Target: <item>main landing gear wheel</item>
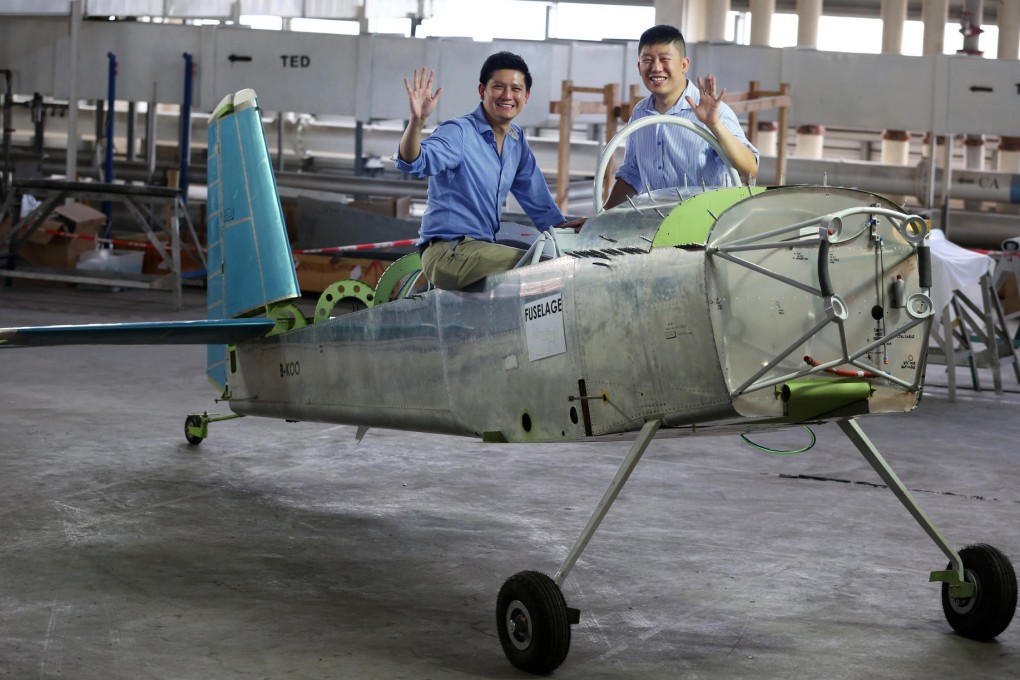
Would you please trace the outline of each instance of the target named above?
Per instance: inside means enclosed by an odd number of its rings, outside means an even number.
[[[190,428],[201,428],[202,424],[202,420],[200,416],[196,415],[189,415],[186,419],[184,424],[185,436],[190,445],[199,445],[204,439],[204,437],[192,433]]]
[[[560,589],[553,580],[544,574],[532,571],[523,571],[509,578],[500,589],[496,611],[497,626],[500,642],[510,663],[522,670],[537,674],[548,674],[558,667],[565,659],[569,650],[571,634],[570,627],[571,617]]]
[[[956,632],[965,637],[985,641],[993,639],[1007,628],[1013,617],[1017,602],[1017,579],[1009,559],[994,547],[983,543],[963,548],[959,553],[963,563],[965,580],[976,587],[973,596],[966,598],[952,598],[949,594],[949,585],[944,583],[942,589],[942,605],[947,621]]]

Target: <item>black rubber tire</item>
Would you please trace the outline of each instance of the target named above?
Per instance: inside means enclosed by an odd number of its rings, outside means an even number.
[[[566,604],[560,589],[553,580],[544,574],[532,571],[523,571],[509,578],[501,587],[497,601],[496,619],[499,638],[504,651],[511,664],[520,669],[535,674],[549,674],[563,663],[569,650],[571,633]]]
[[[185,434],[188,444],[196,446],[200,444],[205,438],[190,433],[188,429],[190,427],[198,427],[202,425],[201,417],[196,415],[189,415],[185,421]]]
[[[942,589],[942,605],[947,621],[958,634],[968,638],[985,641],[994,639],[1008,627],[1014,615],[1017,603],[1017,582],[1014,569],[1008,558],[994,547],[984,544],[978,544],[961,549],[960,556],[963,562],[966,582],[975,583],[975,593],[971,598],[956,599],[949,597],[949,585],[944,583]]]

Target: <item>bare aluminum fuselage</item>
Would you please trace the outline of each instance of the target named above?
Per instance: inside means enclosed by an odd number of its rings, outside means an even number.
[[[827,251],[827,275],[847,312],[840,324],[825,325],[825,297],[791,286],[785,279],[808,282],[819,279],[818,245],[800,244],[738,253],[752,268],[718,256],[726,244],[816,216],[845,211],[877,197],[857,191],[815,187],[785,188],[743,198],[711,220],[710,235],[695,242],[659,246],[666,223],[663,210],[615,210],[589,220],[564,256],[493,275],[474,291],[431,291],[237,346],[236,371],[230,377],[231,407],[236,413],[484,437],[508,441],[559,441],[638,430],[647,419],[661,419],[665,430],[719,421],[780,419],[785,410],[769,378],[805,371],[805,353],[827,362],[846,348],[864,347],[911,320],[906,310],[891,306],[885,295],[889,282],[900,276],[914,293],[920,293],[914,249],[900,237],[892,221],[853,215]],[[908,411],[918,400],[918,364],[923,368],[928,325],[915,323],[908,331],[894,335],[857,358],[892,378],[872,380],[868,412]],[[672,201],[664,211],[698,210],[694,203]],[[873,318],[876,304],[885,310],[882,319]]]

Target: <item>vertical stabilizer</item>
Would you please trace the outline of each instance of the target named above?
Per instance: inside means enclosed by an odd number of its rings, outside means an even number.
[[[208,243],[208,319],[220,319],[257,315],[272,303],[299,297],[299,289],[269,151],[262,126],[260,111],[254,91],[247,89],[223,98],[210,120],[208,138],[208,196],[207,219]],[[222,388],[226,385],[227,347],[210,345],[207,372],[211,380]]]

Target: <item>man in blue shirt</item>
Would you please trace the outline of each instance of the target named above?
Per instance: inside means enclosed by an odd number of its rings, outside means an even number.
[[[512,122],[529,99],[532,77],[524,60],[516,54],[501,52],[488,57],[481,70],[478,90],[481,102],[474,112],[442,123],[426,140],[421,139],[426,118],[434,111],[443,88],[433,91],[435,72],[415,69],[411,83],[403,79],[409,98],[410,118],[400,142],[395,164],[402,172],[429,177],[427,208],[422,219],[419,244],[424,272],[434,287],[457,291],[491,274],[512,268],[523,254],[520,250],[494,242],[506,196],[511,192],[537,227],[544,231],[564,221],[520,127]]]
[[[644,32],[639,41],[639,72],[650,96],[636,105],[630,121],[656,114],[675,115],[705,127],[715,135],[728,161],[744,178],[757,175],[758,153],[747,139],[733,110],[724,103],[725,89],[716,97],[716,79],[710,74],[703,80],[699,75],[696,85],[686,77],[690,64],[683,35],[674,26],[658,25]],[[641,191],[690,185],[720,186],[724,183],[725,162],[704,140],[691,132],[675,125],[653,125],[637,131],[626,140],[625,160],[616,173],[616,181],[605,204],[606,209],[615,206]]]

